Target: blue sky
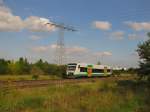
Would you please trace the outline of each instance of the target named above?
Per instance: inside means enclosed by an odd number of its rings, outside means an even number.
[[[150,6],[149,8],[150,0],[0,0],[0,53],[0,58],[16,59],[22,56],[27,58],[31,61],[35,61],[41,58],[50,62],[53,62],[55,44],[57,40],[58,34],[58,30],[55,28],[46,26],[45,29],[43,25],[44,21],[54,21],[59,23],[63,23],[74,26],[79,31],[75,32],[65,32],[65,40],[68,62],[74,61],[91,63],[95,63],[99,60],[104,64],[115,66],[130,67],[138,67],[138,57],[135,51],[138,43],[143,41],[147,39],[146,33],[150,30]]]

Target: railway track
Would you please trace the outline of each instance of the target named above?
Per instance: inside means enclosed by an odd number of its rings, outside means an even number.
[[[68,84],[83,83],[90,82],[103,81],[101,80],[109,81],[113,81],[124,80],[128,80],[132,78],[126,77],[100,77],[102,78],[98,77],[100,78],[88,78],[72,79],[59,79],[43,80],[24,80],[20,81],[22,80],[18,81],[0,81],[0,87],[5,88],[28,88],[39,87],[43,87],[51,85],[57,85]]]

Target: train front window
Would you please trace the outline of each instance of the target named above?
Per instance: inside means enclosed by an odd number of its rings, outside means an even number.
[[[75,71],[76,67],[77,66],[68,66],[67,69],[71,71]]]
[[[109,69],[107,69],[107,72],[111,72],[111,70]]]

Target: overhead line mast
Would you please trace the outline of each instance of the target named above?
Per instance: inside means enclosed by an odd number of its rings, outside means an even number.
[[[63,24],[51,23],[46,23],[46,25],[55,26],[57,29],[58,27],[59,33],[57,43],[56,49],[55,60],[58,65],[62,65],[65,64],[66,60],[66,52],[64,38],[64,33],[65,29],[67,31],[72,31],[73,32],[78,30],[74,29],[75,28],[71,26],[67,26]]]

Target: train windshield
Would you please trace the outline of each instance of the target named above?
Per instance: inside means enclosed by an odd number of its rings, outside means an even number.
[[[67,70],[74,71],[75,71],[76,67],[77,64],[68,64],[67,69]]]

